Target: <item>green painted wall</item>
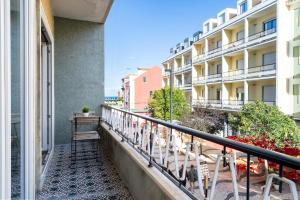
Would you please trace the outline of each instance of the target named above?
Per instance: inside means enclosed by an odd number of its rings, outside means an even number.
[[[55,18],[55,91],[55,140],[56,144],[66,143],[70,143],[71,132],[69,119],[73,112],[80,112],[83,105],[85,104],[89,105],[91,110],[98,111],[100,104],[104,102],[104,28],[103,24],[73,20],[61,18]]]

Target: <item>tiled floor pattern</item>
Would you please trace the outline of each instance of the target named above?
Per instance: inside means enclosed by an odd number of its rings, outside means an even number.
[[[125,200],[129,200],[133,199],[128,190],[120,178],[118,173],[113,164],[102,151],[96,160],[91,152],[94,148],[86,144],[80,144],[80,149],[85,152],[81,154],[77,154],[82,158],[77,158],[76,163],[71,161],[70,152],[70,145],[59,145],[55,146],[54,154],[50,163],[46,179],[41,192],[37,195],[37,199],[43,200],[45,199],[49,200],[60,199],[82,199],[91,200],[95,199],[108,200],[115,200],[120,199]]]

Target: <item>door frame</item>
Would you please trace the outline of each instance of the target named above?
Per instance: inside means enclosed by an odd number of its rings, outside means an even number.
[[[21,126],[21,130],[23,146],[21,158],[22,158],[23,165],[21,173],[21,199],[35,199],[35,144],[35,128],[34,86],[35,78],[36,56],[36,1],[20,1],[20,61],[22,68],[20,80],[22,97],[21,104],[20,119],[22,123]],[[11,0],[0,1],[0,84],[0,131],[5,134],[0,134],[0,158],[1,162],[0,171],[0,199],[11,199],[11,113],[11,48],[10,41],[11,43],[10,31],[11,27],[10,16],[11,9],[10,6]]]
[[[54,78],[54,37],[49,24],[48,19],[45,13],[44,9],[42,5],[40,5],[40,23],[44,22],[43,23],[44,27],[45,28],[49,38],[51,44],[50,47],[51,52],[50,55],[50,66],[51,70],[50,74],[52,87],[51,85],[51,110],[51,116],[52,120],[51,127],[51,135],[52,135],[50,144],[51,144],[48,161],[51,160],[53,154],[55,141],[54,127],[55,127],[55,107]],[[42,170],[41,177],[41,185],[43,185],[46,175],[49,166],[49,162],[47,162]],[[43,113],[41,110],[41,117]],[[39,45],[41,46],[41,42]],[[42,63],[40,66],[42,67]],[[41,27],[41,23],[40,26],[38,27]],[[42,98],[41,101],[43,101]]]
[[[0,159],[1,163],[0,168],[0,199],[10,199],[11,195],[11,164],[10,160],[11,156],[11,126],[10,122],[11,110],[11,93],[11,77],[10,73],[11,69],[11,58],[10,43],[11,39],[10,34],[10,1],[0,1],[0,64],[0,125]]]

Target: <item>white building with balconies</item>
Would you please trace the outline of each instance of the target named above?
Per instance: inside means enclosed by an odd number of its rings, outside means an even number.
[[[238,110],[243,105],[249,102],[260,100],[272,105],[278,106],[280,110],[287,114],[294,114],[295,107],[294,100],[294,93],[291,79],[294,75],[293,59],[289,56],[288,51],[289,47],[288,43],[293,37],[293,28],[291,23],[287,23],[287,19],[292,19],[292,14],[286,1],[282,0],[237,0],[237,8],[227,8],[218,13],[216,17],[208,20],[203,23],[203,32],[194,34],[193,44],[191,48],[192,62],[191,74],[192,78],[192,93],[193,105],[207,106],[219,109],[232,110]],[[164,62],[164,67],[167,67],[172,58],[179,56],[177,52]],[[175,85],[177,80],[175,72]],[[184,53],[180,53],[182,58]],[[176,63],[174,69],[176,72]]]

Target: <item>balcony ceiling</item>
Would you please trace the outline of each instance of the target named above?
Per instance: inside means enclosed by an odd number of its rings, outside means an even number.
[[[52,0],[54,16],[60,17],[77,20],[94,22],[99,23],[104,23],[111,7],[113,0]]]

